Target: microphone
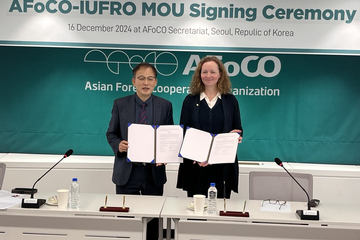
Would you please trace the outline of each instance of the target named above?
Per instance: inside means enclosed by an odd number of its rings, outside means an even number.
[[[285,170],[289,175],[298,185],[306,194],[308,199],[307,207],[308,206],[307,210],[297,210],[296,212],[299,216],[301,220],[319,220],[319,211],[311,210],[311,201],[308,193],[302,186],[293,176],[283,165],[282,161],[278,158],[275,158],[275,162]]]
[[[64,159],[72,155],[73,151],[72,149],[69,149],[59,161],[55,164],[48,170],[38,179],[36,180],[31,189],[31,194],[30,199],[24,199],[23,198],[21,207],[24,208],[40,208],[46,201],[46,199],[34,199],[34,192],[35,192],[34,188],[37,182],[40,180],[50,171]]]

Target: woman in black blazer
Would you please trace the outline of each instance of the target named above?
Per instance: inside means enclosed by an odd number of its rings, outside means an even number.
[[[231,85],[229,77],[223,64],[217,57],[205,57],[199,63],[192,78],[190,89],[190,94],[184,99],[180,119],[180,124],[184,125],[184,129],[190,127],[206,131],[215,134],[229,132],[236,132],[240,133],[239,144],[242,139],[242,129],[239,106],[237,99],[230,93]],[[200,163],[189,159],[184,158],[184,162],[180,164],[177,183],[177,187],[187,191],[188,198],[196,194],[202,194],[207,196],[207,192],[211,182],[214,182],[218,191],[218,198],[224,198],[224,180],[226,183],[226,198],[230,198],[231,190],[238,193],[238,184],[239,170],[237,157],[235,157],[234,162],[229,164],[218,164],[210,165],[204,162]]]

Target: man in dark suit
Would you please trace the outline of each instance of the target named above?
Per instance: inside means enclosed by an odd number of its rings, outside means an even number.
[[[173,125],[173,112],[171,102],[159,97],[153,95],[152,93],[157,83],[157,72],[154,66],[148,63],[141,63],[133,69],[133,75],[132,82],[136,89],[136,93],[128,96],[116,99],[113,106],[112,115],[106,135],[108,141],[114,152],[115,157],[112,180],[116,185],[116,194],[122,194],[163,195],[163,187],[166,181],[165,165],[161,164],[155,164],[133,163],[127,161],[127,149],[132,146],[128,141],[128,123],[141,123],[155,125]],[[148,229],[153,229],[155,226],[148,226]],[[158,239],[151,237],[150,239]]]

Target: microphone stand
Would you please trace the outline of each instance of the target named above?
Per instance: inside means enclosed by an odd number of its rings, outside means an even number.
[[[306,193],[308,201],[307,204],[307,210],[296,210],[297,215],[299,216],[301,220],[319,220],[319,211],[315,210],[311,210],[310,203],[311,202],[310,199],[309,195],[305,189],[302,186],[283,165],[280,159],[279,158],[275,158],[275,162],[285,170],[288,174],[298,185],[302,190]]]
[[[310,198],[307,192],[300,184],[292,175],[293,174],[290,174],[286,168],[282,165],[281,166],[288,174],[300,187],[306,194],[308,199],[308,205],[307,203],[308,209],[306,210],[311,210],[310,205]]]
[[[31,189],[31,194],[30,198],[33,199],[34,197],[34,188],[37,182],[40,180],[50,171],[56,166],[65,158],[66,158],[65,154],[64,157],[61,159],[54,165],[41,176],[33,185]]]
[[[60,160],[42,175],[33,185],[31,189],[31,194],[30,199],[22,199],[22,202],[21,207],[24,208],[39,208],[46,203],[46,199],[34,199],[34,188],[37,182],[40,180],[50,171],[56,166],[65,158],[69,156],[73,153],[73,150],[71,149],[69,150],[68,150]]]

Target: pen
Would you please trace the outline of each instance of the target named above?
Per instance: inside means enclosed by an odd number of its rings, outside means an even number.
[[[243,213],[245,213],[246,201],[246,199],[244,202]]]
[[[108,195],[106,195],[105,199],[105,203],[104,208],[107,208],[107,201]]]
[[[225,184],[225,180],[224,182],[224,213],[226,213],[226,193]]]
[[[121,208],[125,209],[125,194],[123,197],[123,207]]]

